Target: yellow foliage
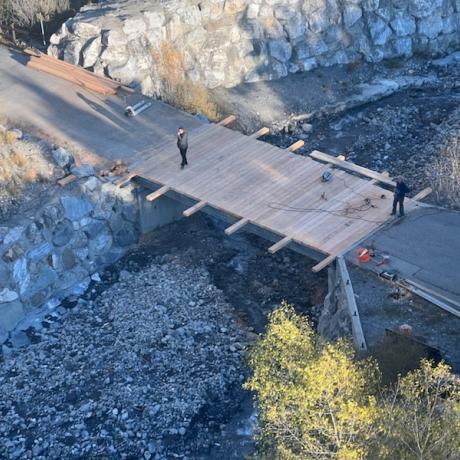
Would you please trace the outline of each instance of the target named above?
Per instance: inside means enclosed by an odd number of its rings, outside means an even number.
[[[370,447],[370,441],[373,437],[373,428],[378,416],[376,401],[371,392],[378,379],[375,365],[370,361],[354,361],[352,346],[343,341],[332,344],[324,343],[317,337],[308,321],[295,313],[291,306],[283,304],[281,308],[271,315],[267,332],[249,353],[249,362],[254,374],[245,386],[256,393],[261,423],[259,442],[262,457],[270,458],[305,460],[318,458],[348,460],[365,459]]]
[[[390,460],[458,460],[460,456],[460,381],[443,362],[434,367],[430,361],[422,360],[420,368],[399,379],[396,387],[377,392],[380,374],[374,360],[356,360],[350,343],[344,340],[331,343],[322,340],[314,331],[307,319],[295,313],[293,307],[284,303],[279,310],[272,313],[266,332],[251,349],[248,358],[252,376],[244,386],[255,393],[260,422],[257,437],[257,459],[278,460],[307,460],[320,459],[353,460],[375,459]]]
[[[422,360],[420,368],[407,374],[404,378],[400,378],[398,383],[389,393],[388,398],[384,402],[383,408],[382,427],[385,434],[385,441],[382,445],[380,457],[390,459],[397,458],[403,460],[417,459],[422,460],[458,460],[460,456],[460,379],[452,373],[448,365],[441,363],[435,366],[428,360]]]
[[[157,48],[151,49],[151,54],[160,79],[162,83],[163,93],[163,99],[167,102],[184,110],[193,113],[202,113],[212,120],[217,120],[219,116],[217,107],[206,87],[196,82],[194,82],[186,78],[183,54],[169,42],[162,41]]]

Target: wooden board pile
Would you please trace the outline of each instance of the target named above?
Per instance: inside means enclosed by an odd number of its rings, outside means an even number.
[[[26,66],[62,78],[80,86],[90,91],[105,95],[112,95],[116,94],[117,90],[121,85],[117,82],[106,77],[97,75],[79,66],[73,65],[40,52],[34,50],[26,49],[25,52],[30,56]]]

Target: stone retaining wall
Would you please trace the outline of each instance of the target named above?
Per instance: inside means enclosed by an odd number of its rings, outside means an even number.
[[[229,87],[245,82],[280,78],[288,74],[336,64],[353,63],[363,59],[370,62],[422,53],[429,55],[440,55],[453,51],[460,44],[460,0],[206,0],[180,0],[141,2],[137,0],[113,1],[85,7],[72,19],[67,20],[59,32],[51,37],[49,53],[65,60],[108,75],[128,85],[139,84],[145,95],[161,94],[162,89],[159,76],[164,62],[158,62],[158,49],[163,42],[181,52],[184,71],[190,79],[203,83],[210,88],[221,86]]]
[[[0,227],[0,344],[5,341],[9,333],[29,313],[35,309],[47,304],[50,309],[58,305],[60,300],[70,295],[83,293],[89,285],[91,275],[120,258],[138,239],[138,210],[136,198],[131,187],[119,188],[109,183],[105,183],[94,175],[89,164],[76,168],[71,171],[81,177],[63,189],[58,189],[51,200],[39,206],[28,215],[17,216],[16,221]]]

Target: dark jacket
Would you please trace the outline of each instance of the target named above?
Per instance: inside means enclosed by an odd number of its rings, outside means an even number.
[[[188,148],[188,134],[186,133],[182,133],[184,134],[178,134],[177,139],[177,145],[180,150],[184,150]]]
[[[410,192],[410,190],[405,183],[401,181],[402,182],[397,182],[395,189],[395,195],[399,197],[405,197],[405,194],[409,192]]]

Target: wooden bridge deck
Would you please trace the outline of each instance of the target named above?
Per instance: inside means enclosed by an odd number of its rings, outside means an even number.
[[[280,242],[270,248],[275,252],[290,243],[295,242],[316,251],[324,256],[342,254],[352,245],[365,237],[390,218],[392,193],[380,187],[373,181],[334,168],[333,180],[324,183],[320,177],[330,166],[308,157],[301,156],[216,124],[208,124],[189,132],[189,165],[181,171],[179,153],[174,141],[165,143],[144,153],[131,168],[131,172],[161,187],[150,199],[154,199],[171,190],[196,201],[197,205],[183,214],[190,215],[205,206],[210,206],[241,221],[234,226],[234,230],[248,223],[255,225],[280,237]]]

